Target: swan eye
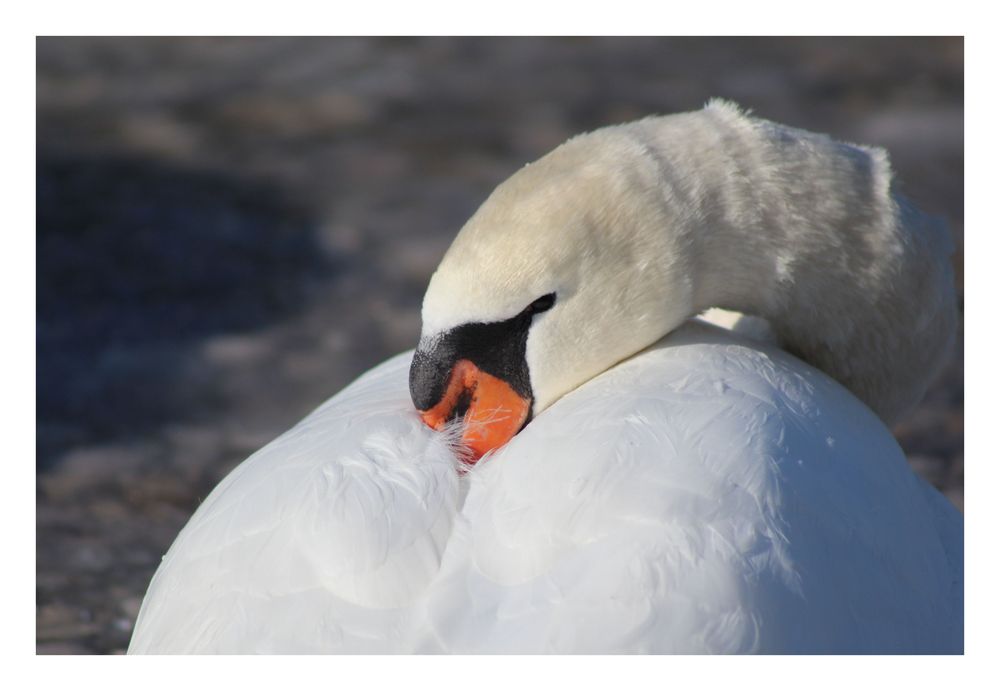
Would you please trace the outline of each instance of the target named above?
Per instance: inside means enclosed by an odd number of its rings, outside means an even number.
[[[523,312],[527,314],[532,315],[547,311],[554,305],[556,298],[556,293],[550,293],[533,301]]]

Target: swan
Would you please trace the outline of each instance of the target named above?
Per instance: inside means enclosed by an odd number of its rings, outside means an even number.
[[[377,366],[232,471],[200,506],[162,560],[144,599],[128,652],[459,652],[954,653],[963,651],[963,521],[957,509],[912,472],[887,427],[917,403],[954,341],[956,313],[948,231],[895,191],[886,153],[759,119],[726,102],[713,101],[700,111],[650,118],[577,136],[501,184],[460,231],[427,286],[418,347]],[[695,317],[711,307],[746,315],[724,329]]]

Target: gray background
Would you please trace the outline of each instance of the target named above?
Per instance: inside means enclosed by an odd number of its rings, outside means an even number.
[[[695,109],[712,96],[731,98],[769,119],[888,149],[905,192],[925,210],[946,216],[959,243],[955,263],[961,294],[963,218],[963,44],[961,39],[99,39],[42,38],[37,41],[37,478],[37,651],[44,653],[122,652],[146,586],[161,556],[198,503],[233,466],[374,364],[415,344],[425,283],[455,233],[497,183],[574,133],[651,114]],[[950,366],[917,413],[895,430],[914,468],[963,507],[963,368],[961,339]]]

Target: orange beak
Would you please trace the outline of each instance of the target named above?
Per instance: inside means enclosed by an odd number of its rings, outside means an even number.
[[[524,399],[504,381],[481,370],[471,361],[463,359],[458,361],[452,369],[444,395],[435,406],[420,413],[424,423],[436,430],[442,430],[458,406],[468,406],[463,418],[464,426],[462,441],[471,452],[473,464],[489,451],[499,447],[508,442],[524,425],[530,411],[530,399]]]

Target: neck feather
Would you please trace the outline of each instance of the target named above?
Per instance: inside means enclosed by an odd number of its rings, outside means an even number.
[[[661,170],[668,207],[688,209],[674,226],[688,245],[692,257],[695,311],[719,307],[767,318],[784,348],[829,374],[871,407],[889,425],[917,403],[945,360],[954,339],[957,307],[950,261],[951,239],[945,224],[922,214],[892,189],[892,173],[884,151],[840,143],[829,138],[745,116],[730,106],[715,104],[698,114],[639,122],[642,137]],[[690,161],[698,161],[698,171],[692,171]]]

